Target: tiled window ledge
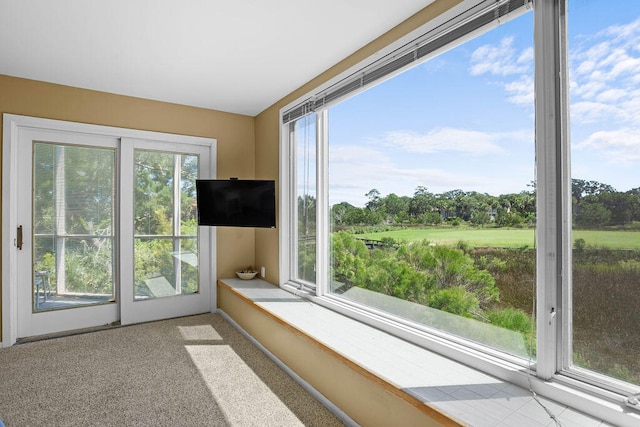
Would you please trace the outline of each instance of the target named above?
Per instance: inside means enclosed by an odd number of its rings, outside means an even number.
[[[394,387],[398,393],[405,393],[409,396],[464,424],[475,426],[552,426],[557,424],[535,399],[529,390],[496,378],[349,318],[260,280],[223,279],[218,286],[225,286],[261,311],[287,324],[377,377],[389,387]],[[543,397],[537,398],[553,414],[562,426],[588,427],[610,425]]]

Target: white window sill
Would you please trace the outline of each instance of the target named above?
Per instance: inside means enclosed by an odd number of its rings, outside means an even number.
[[[260,280],[223,279],[223,282],[264,310],[274,315],[347,358],[358,365],[407,393],[465,423],[474,426],[552,426],[556,423],[534,398],[529,390],[501,380],[354,320]],[[563,426],[595,427],[613,425],[579,412],[567,406],[543,397],[537,397]],[[639,421],[635,415],[629,415],[629,426]]]

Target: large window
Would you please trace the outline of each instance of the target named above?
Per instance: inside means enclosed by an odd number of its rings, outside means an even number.
[[[394,51],[381,53],[374,62],[317,91],[283,111],[283,171],[291,182],[284,199],[290,223],[282,243],[290,263],[284,283],[309,290],[320,302],[440,351],[443,337],[448,343],[445,351],[479,367],[487,367],[483,353],[545,380],[556,380],[579,388],[612,392],[621,404],[635,401],[627,397],[638,392],[640,335],[632,325],[640,294],[633,288],[640,278],[640,194],[637,181],[638,161],[640,76],[640,5],[630,1],[602,2],[565,0],[534,3],[525,1],[480,2],[468,11],[452,13],[447,24],[434,28],[425,25],[425,35]]]
[[[634,1],[601,3],[583,0],[571,0],[569,4],[569,46],[571,113],[571,194],[573,227],[572,288],[573,313],[572,360],[574,365],[628,382],[640,385],[640,333],[629,325],[637,323],[637,308],[640,304],[640,186],[640,4]]]
[[[533,15],[528,13],[501,26],[326,110],[329,158],[328,191],[331,210],[330,246],[331,262],[329,293],[355,303],[366,305],[409,321],[481,343],[527,360],[533,357],[532,319],[535,264],[534,237],[535,217],[533,101],[530,90],[533,79]]]

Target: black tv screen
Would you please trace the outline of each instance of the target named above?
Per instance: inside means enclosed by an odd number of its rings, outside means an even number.
[[[196,183],[198,220],[198,225],[272,228],[276,227],[275,198],[275,180],[246,180],[232,179],[228,180],[210,179],[197,179]]]

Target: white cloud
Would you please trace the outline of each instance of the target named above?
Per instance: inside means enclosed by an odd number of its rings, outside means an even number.
[[[629,77],[637,77],[638,73],[640,73],[640,58],[634,58],[627,55],[621,55],[618,60],[613,66],[610,72],[607,77],[611,80],[618,79],[625,74]]]
[[[572,81],[571,94],[581,97],[585,99],[592,99],[596,97],[601,92],[607,90],[606,86],[603,82],[593,81],[588,81],[584,83],[579,83],[578,79]]]
[[[570,111],[572,121],[576,121],[582,123],[593,123],[601,121],[603,117],[613,118],[618,117],[621,113],[620,109],[617,106],[608,104],[602,102],[583,101],[572,103]]]
[[[470,71],[472,75],[479,75],[487,73],[502,76],[524,73],[528,71],[533,60],[533,48],[526,49],[516,57],[517,53],[513,46],[514,42],[514,37],[506,37],[501,40],[499,45],[483,45],[479,47],[472,53],[471,60],[472,65]]]
[[[525,49],[521,52],[521,53],[517,60],[517,63],[522,64],[527,64],[528,67],[531,64],[533,64],[534,56],[534,49],[533,47],[529,47]]]
[[[599,131],[591,134],[585,140],[573,145],[575,149],[596,151],[602,156],[611,162],[618,163],[626,163],[640,161],[640,129],[627,129],[629,128],[611,131]]]
[[[630,126],[640,126],[640,88],[629,94],[629,99],[624,103],[622,107],[627,116],[628,122]]]
[[[640,18],[627,24],[610,26],[598,34],[607,37],[613,37],[615,41],[625,46],[628,46],[632,48],[638,49],[638,41],[640,38]]]
[[[493,134],[484,132],[469,130],[449,128],[438,128],[430,131],[425,134],[421,134],[411,131],[398,131],[388,132],[385,136],[383,143],[388,146],[415,153],[454,152],[460,152],[475,155],[494,154],[504,152],[497,142],[505,136],[502,134]]]
[[[596,61],[589,59],[587,59],[583,61],[576,67],[575,72],[582,75],[592,73],[593,71],[596,67],[598,63]]]
[[[611,52],[611,45],[607,40],[593,45],[589,45],[585,50],[580,48],[572,50],[570,57],[578,63],[574,68],[575,72],[581,75],[589,75],[603,62],[605,57]]]
[[[627,96],[627,92],[621,89],[614,88],[602,91],[597,97],[596,100],[599,102],[605,103],[612,102],[616,102],[621,99]]]
[[[534,79],[529,75],[523,75],[520,79],[504,84],[505,91],[507,92],[509,102],[518,105],[529,107],[534,106]]]
[[[388,158],[385,154],[378,150],[361,145],[355,146],[341,146],[331,145],[329,151],[329,156],[330,162],[339,162],[355,164],[364,163],[386,162]]]
[[[388,153],[361,146],[342,146],[330,149],[329,179],[330,183],[330,204],[346,201],[357,206],[364,206],[367,201],[365,194],[374,188],[384,195],[392,193],[402,196],[412,196],[418,186],[425,186],[434,192],[443,192],[458,188],[468,190],[472,189],[487,188],[493,190],[504,183],[496,183],[490,178],[430,167],[420,168],[407,168],[397,165]]]
[[[600,123],[604,130],[612,125],[627,126],[640,123],[638,116],[640,109],[637,99],[640,81],[640,18],[628,24],[611,26],[595,34],[574,37],[574,44],[570,51],[571,66],[570,71],[572,79],[570,88],[571,102],[571,118],[577,123]]]
[[[475,76],[486,74],[504,77],[496,83],[507,92],[507,101],[520,106],[529,107],[533,106],[534,96],[533,66],[534,52],[532,45],[518,52],[514,45],[514,37],[505,37],[496,45],[482,45],[471,54],[471,62],[470,73]],[[512,79],[507,81],[507,76]]]

